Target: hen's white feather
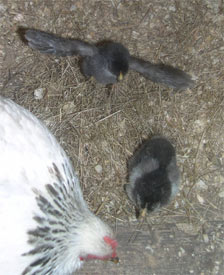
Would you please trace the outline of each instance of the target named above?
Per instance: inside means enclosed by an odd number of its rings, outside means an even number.
[[[10,100],[0,97],[0,218],[1,222],[0,231],[0,264],[1,274],[35,274],[69,274],[81,266],[80,257],[92,254],[101,256],[110,255],[111,247],[102,240],[105,235],[112,238],[113,234],[110,228],[89,211],[83,198],[78,179],[64,151],[60,146],[55,138],[44,125],[31,113]],[[41,264],[45,266],[40,268]]]

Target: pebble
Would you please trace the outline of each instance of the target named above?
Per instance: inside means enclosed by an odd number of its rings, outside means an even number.
[[[43,99],[44,95],[44,89],[42,88],[38,88],[34,90],[34,97],[36,100],[40,100]]]
[[[98,173],[102,173],[102,166],[100,165],[96,165],[95,168],[96,172]]]
[[[0,5],[0,12],[4,13],[7,9],[7,7],[5,5],[1,4]]]
[[[176,11],[176,7],[175,6],[171,6],[170,5],[169,10],[175,12]]]
[[[204,189],[204,190],[208,189],[208,187],[204,181],[200,179],[196,184],[196,188],[197,187],[200,189]]]
[[[14,19],[16,22],[20,22],[24,21],[24,18],[22,14],[17,14],[14,18]]]
[[[73,4],[70,8],[70,11],[74,11],[78,8],[75,7],[77,6]]]
[[[203,238],[205,243],[208,243],[209,241],[208,235],[207,234],[203,234]]]
[[[200,204],[204,204],[204,200],[203,197],[202,197],[198,194],[197,193],[197,198]]]
[[[218,195],[220,198],[224,198],[224,191],[221,191]]]

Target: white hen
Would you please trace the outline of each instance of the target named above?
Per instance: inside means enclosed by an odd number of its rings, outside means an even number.
[[[0,219],[1,223],[0,230],[0,269],[1,274],[13,275],[20,274],[70,274],[80,267],[84,260],[93,259],[113,259],[116,263],[116,249],[117,243],[114,239],[112,230],[103,222],[89,211],[83,198],[78,179],[64,151],[60,146],[55,138],[39,120],[27,110],[19,106],[10,100],[0,97]]]

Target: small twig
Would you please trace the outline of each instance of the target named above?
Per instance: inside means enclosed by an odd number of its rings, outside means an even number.
[[[120,110],[119,110],[115,112],[97,121],[94,123],[98,123],[103,121],[119,113],[120,112],[122,111]]]
[[[95,215],[98,215],[101,210],[104,206],[107,201],[108,195],[107,195],[104,200],[98,208],[95,213]]]

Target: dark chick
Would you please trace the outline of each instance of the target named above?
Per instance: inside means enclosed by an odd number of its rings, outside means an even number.
[[[68,39],[62,38],[55,35],[40,31],[30,29],[25,32],[25,37],[30,47],[41,52],[42,53],[51,54],[59,56],[66,56],[79,55],[83,57],[81,67],[83,74],[87,77],[94,77],[99,83],[106,84],[110,84],[115,83],[119,80],[122,80],[123,76],[128,72],[129,57],[129,53],[127,49],[122,45],[118,43],[107,42],[99,46],[95,46],[78,40]]]
[[[64,56],[79,55],[83,57],[81,67],[83,74],[87,77],[93,76],[97,81],[103,84],[113,84],[122,79],[129,69],[133,70],[141,74],[146,78],[152,80],[150,81],[161,83],[178,90],[183,90],[193,86],[194,82],[192,81],[190,76],[181,70],[162,64],[153,64],[149,62],[130,56],[129,52],[121,43],[108,42],[95,46],[79,40],[62,38],[55,35],[40,31],[31,29],[26,30],[24,35],[30,47],[43,53],[52,54],[59,56]]]
[[[171,143],[165,138],[160,136],[156,136],[150,140],[146,141],[136,152],[129,161],[128,171],[129,175],[129,183],[124,186],[127,194],[130,199],[136,206],[137,210],[141,210],[145,209],[149,212],[153,211],[169,203],[172,198],[176,195],[180,181],[180,173],[176,163],[176,157],[175,150]]]

